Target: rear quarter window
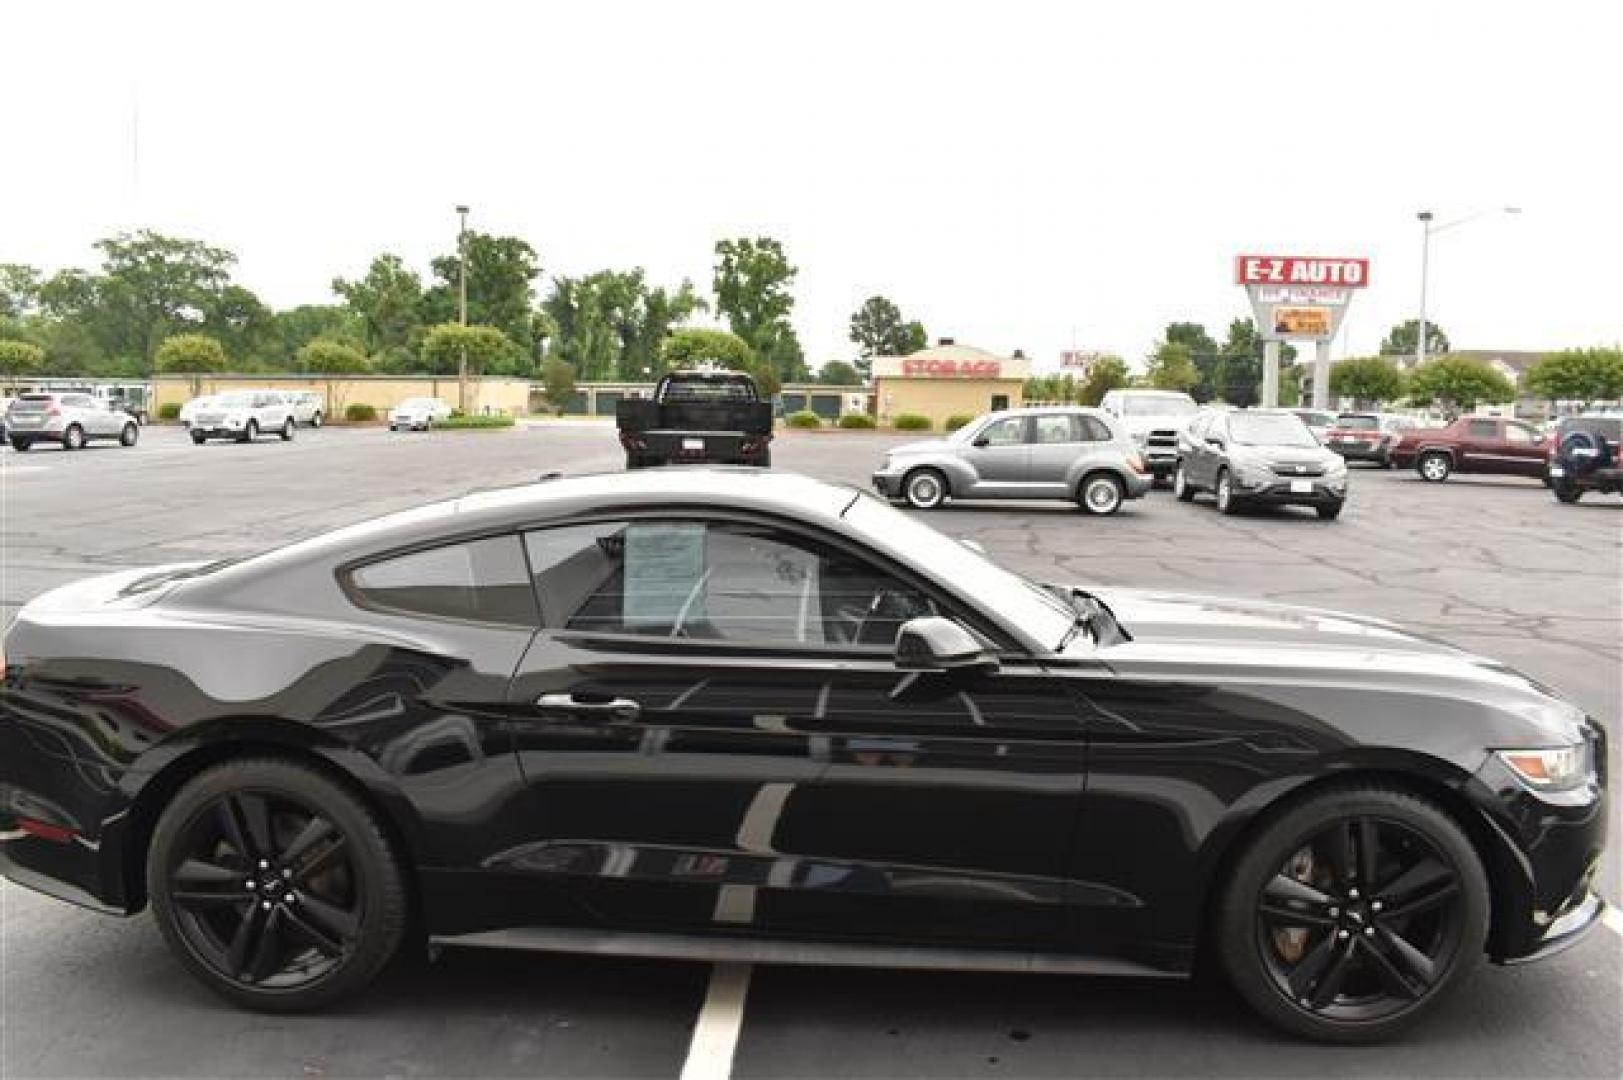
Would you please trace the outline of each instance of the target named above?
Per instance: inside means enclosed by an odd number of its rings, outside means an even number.
[[[539,625],[534,593],[520,539],[515,535],[504,535],[425,549],[362,565],[349,572],[348,584],[353,593],[368,606],[398,612],[465,621],[531,627]]]

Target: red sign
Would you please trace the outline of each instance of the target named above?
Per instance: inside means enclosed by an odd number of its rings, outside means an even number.
[[[905,358],[902,365],[903,376],[920,377],[997,378],[1001,376],[1001,362],[994,360],[955,360],[948,358]]]
[[[1241,255],[1236,257],[1236,283],[1242,285],[1304,285],[1355,288],[1367,287],[1370,280],[1370,261],[1366,258],[1342,258],[1258,255]]]

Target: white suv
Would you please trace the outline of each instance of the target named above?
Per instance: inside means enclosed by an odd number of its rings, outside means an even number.
[[[276,433],[286,442],[294,437],[295,421],[292,409],[282,393],[274,391],[238,391],[219,395],[200,407],[191,419],[190,430],[192,441],[200,446],[210,438],[231,438],[241,442],[252,442],[261,434]]]
[[[324,423],[326,408],[324,396],[319,391],[284,391],[284,396],[290,405],[296,424],[306,424],[314,428],[320,428]]]
[[[112,408],[86,393],[23,393],[9,405],[4,426],[8,438],[15,451],[26,451],[36,442],[48,441],[57,442],[66,450],[80,450],[90,439],[112,439],[125,446],[134,446],[138,440],[139,428],[136,418],[127,412]]]
[[[398,404],[391,412],[389,418],[389,431],[404,430],[429,430],[435,422],[447,419],[451,416],[452,410],[448,404],[436,398],[416,397],[406,399]]]

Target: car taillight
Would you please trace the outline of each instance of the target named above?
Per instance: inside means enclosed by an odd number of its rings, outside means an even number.
[[[647,449],[647,445],[646,441],[640,437],[622,432],[620,435],[620,440],[623,447],[628,450],[639,451]]]
[[[1135,473],[1144,474],[1147,472],[1147,467],[1143,458],[1136,453],[1128,456],[1127,461],[1128,465]]]
[[[61,409],[53,403],[46,411],[46,417],[55,417],[61,415]]]

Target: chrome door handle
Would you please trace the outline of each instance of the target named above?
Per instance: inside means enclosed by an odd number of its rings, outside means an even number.
[[[640,704],[634,700],[626,698],[615,698],[603,701],[581,700],[570,694],[544,694],[536,700],[537,707],[544,714],[567,716],[599,722],[632,722],[640,717],[641,709]]]

